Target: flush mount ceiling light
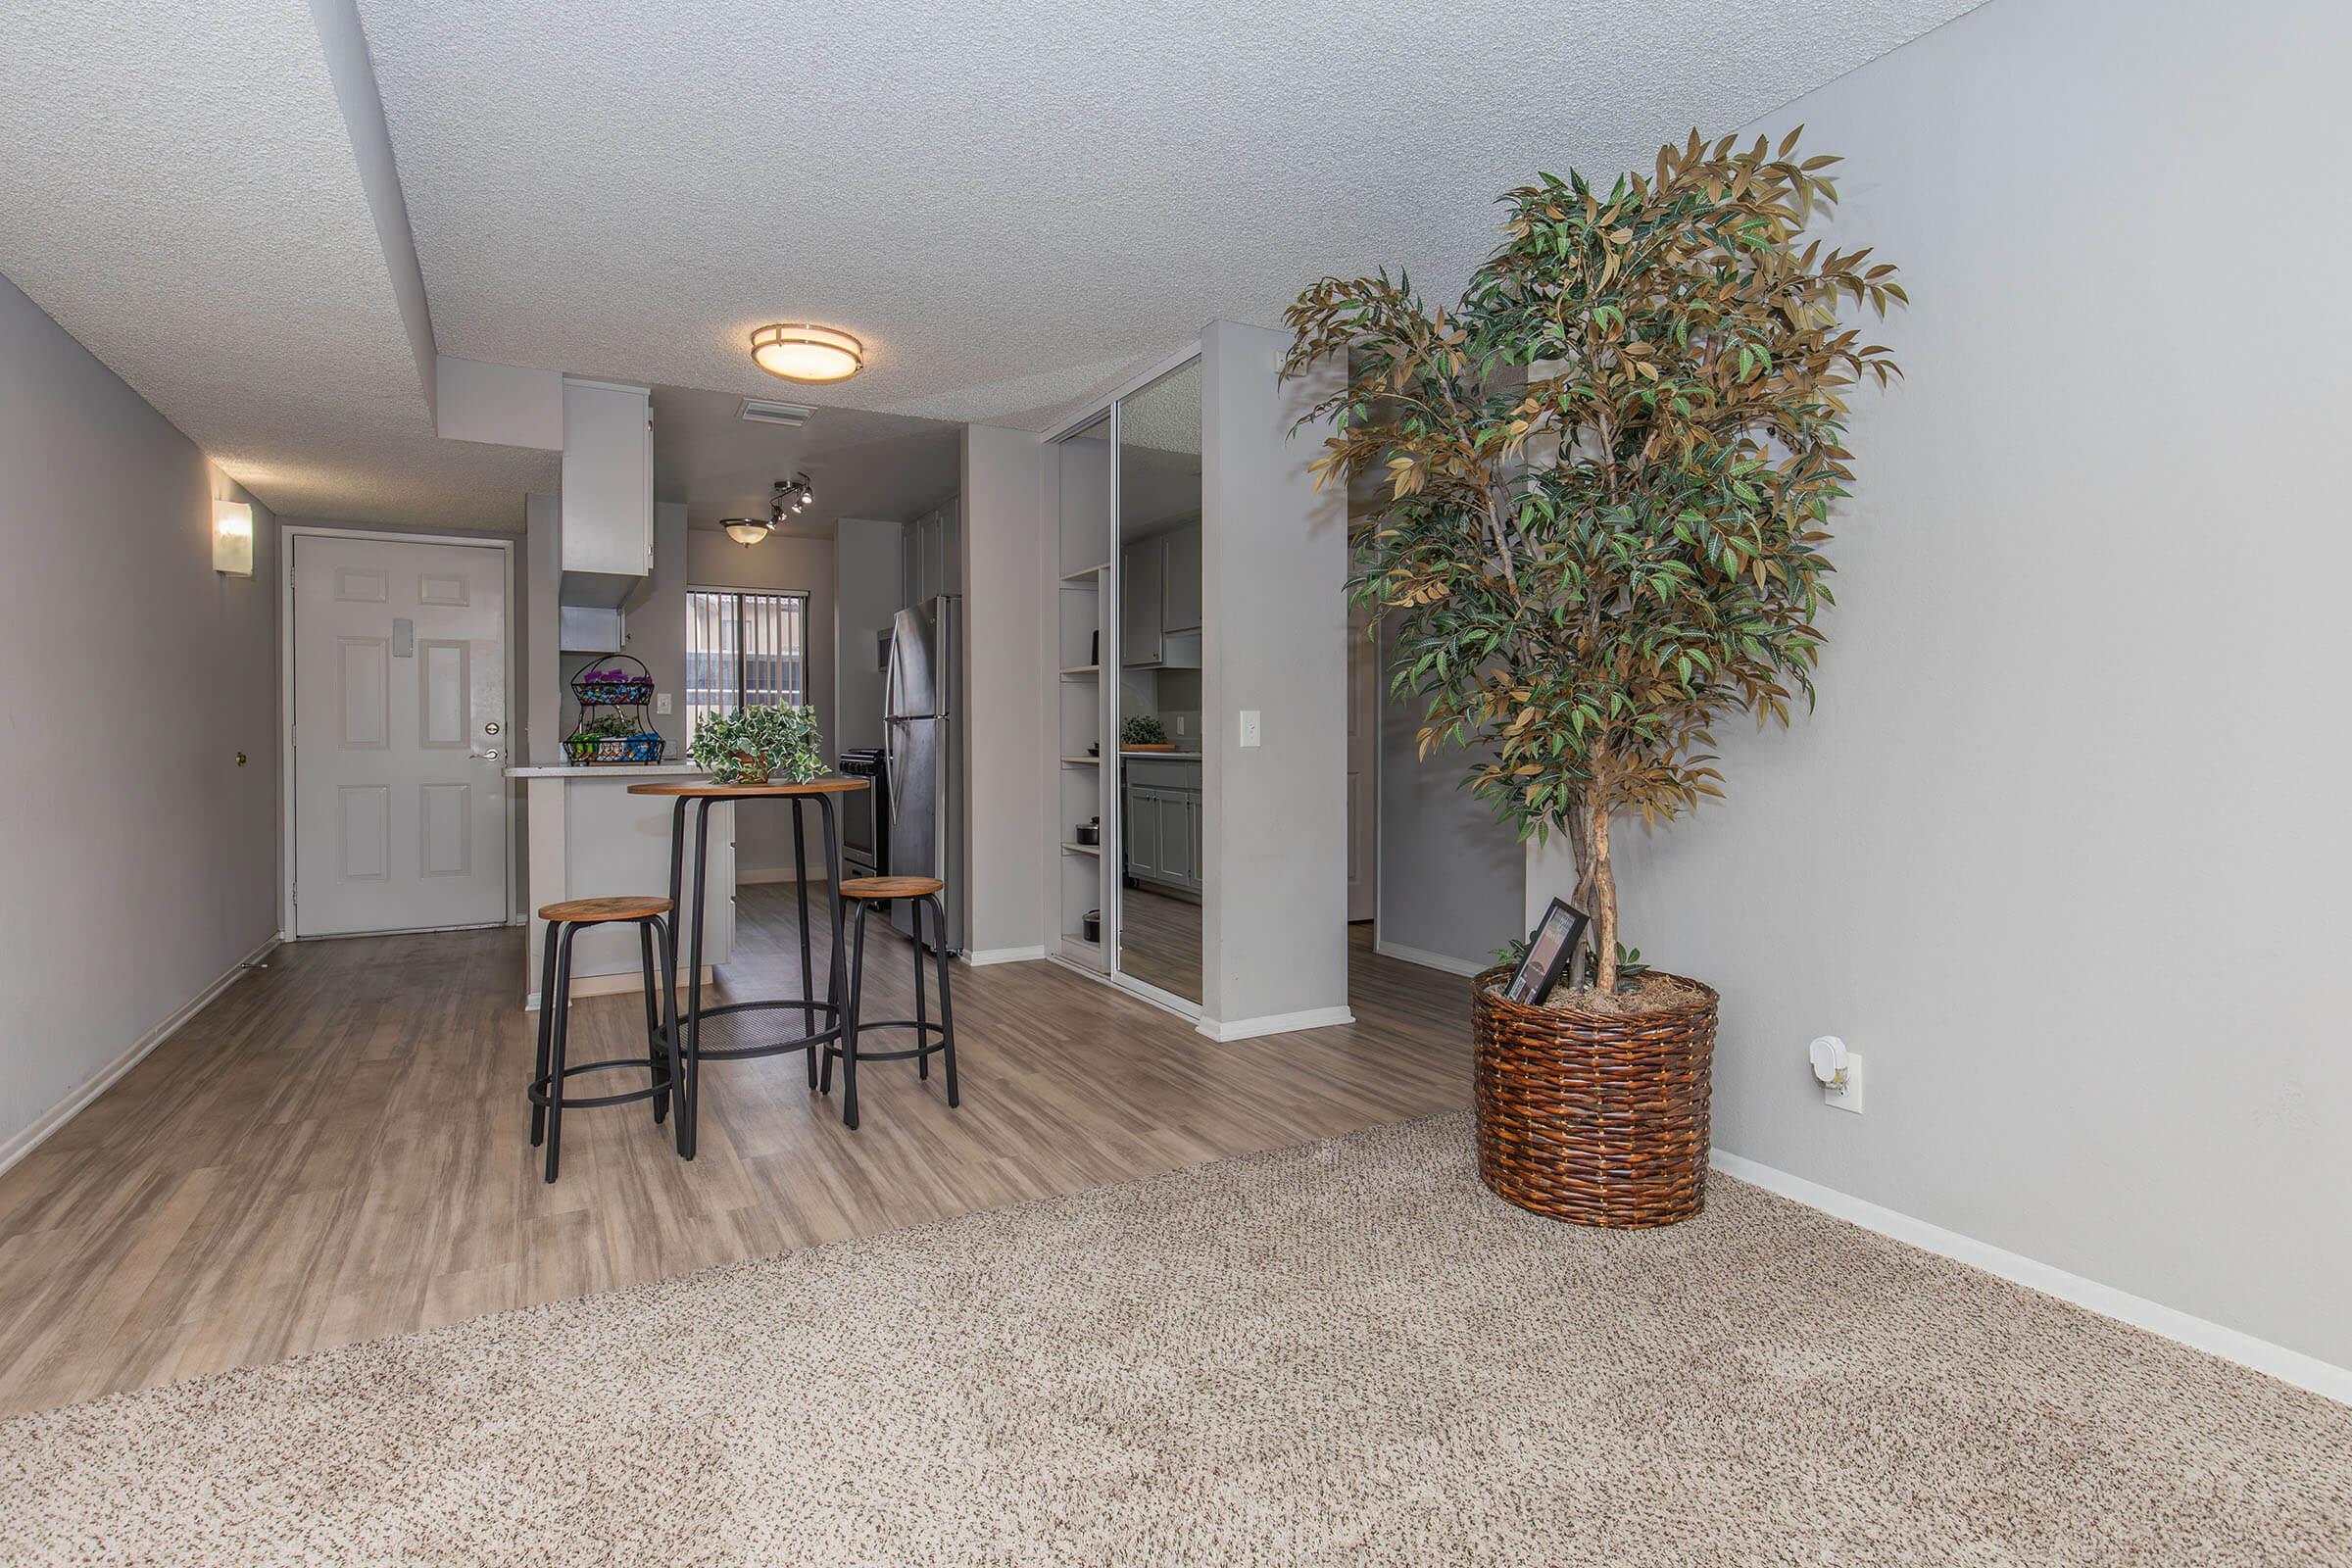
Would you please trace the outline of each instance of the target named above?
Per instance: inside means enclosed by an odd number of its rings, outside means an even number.
[[[805,382],[831,382],[845,379],[858,372],[864,366],[863,348],[858,339],[846,331],[808,323],[794,324],[772,323],[751,333],[752,358],[760,368],[783,379]]]
[[[813,503],[813,491],[808,474],[804,472],[787,479],[773,481],[768,516],[764,518],[739,517],[721,519],[721,525],[731,539],[747,548],[761,542],[793,515],[807,509]]]

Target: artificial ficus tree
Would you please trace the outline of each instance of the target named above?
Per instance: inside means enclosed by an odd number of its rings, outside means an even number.
[[[1618,923],[1609,828],[1619,814],[1667,820],[1721,793],[1710,729],[1727,713],[1788,724],[1793,695],[1813,696],[1831,510],[1854,478],[1842,440],[1850,388],[1898,373],[1887,350],[1841,323],[1840,313],[1907,301],[1891,266],[1803,237],[1808,221],[1837,201],[1832,156],[1798,157],[1799,132],[1745,148],[1692,136],[1661,150],[1652,172],[1619,177],[1604,194],[1574,172],[1508,192],[1504,238],[1451,309],[1426,307],[1404,274],[1319,280],[1290,308],[1287,375],[1344,354],[1349,381],[1300,422],[1331,421],[1320,479],[1381,478],[1379,500],[1354,520],[1351,595],[1396,626],[1393,691],[1427,704],[1420,750],[1483,745],[1466,782],[1524,837],[1564,830],[1576,852],[1581,901],[1592,917],[1598,990],[1618,989]]]

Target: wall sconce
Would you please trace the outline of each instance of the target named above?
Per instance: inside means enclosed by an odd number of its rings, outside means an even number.
[[[214,503],[213,564],[216,571],[223,574],[248,577],[253,576],[253,525],[252,507],[247,503],[220,500]]]

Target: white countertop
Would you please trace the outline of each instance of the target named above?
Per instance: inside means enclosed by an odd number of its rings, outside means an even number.
[[[582,778],[708,777],[708,770],[688,763],[565,765],[510,767],[504,770],[505,776],[511,778],[566,777]]]
[[[1203,755],[1199,752],[1184,752],[1139,751],[1122,748],[1119,754],[1122,760],[1152,760],[1185,762],[1200,762]]]

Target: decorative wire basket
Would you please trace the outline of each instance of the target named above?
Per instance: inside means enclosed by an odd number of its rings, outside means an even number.
[[[648,731],[633,735],[618,737],[575,737],[564,741],[567,756],[572,765],[646,765],[662,761],[665,742],[659,733]]]
[[[635,707],[650,702],[656,684],[643,662],[632,656],[612,654],[579,672],[570,683],[574,698],[584,706]],[[633,674],[622,665],[635,665]]]
[[[653,695],[654,681],[642,662],[628,655],[610,655],[583,670],[569,683],[580,708],[580,722],[563,744],[571,765],[643,765],[661,762],[664,752],[664,739],[648,725],[645,709]],[[609,729],[628,725],[628,733],[611,734]]]

